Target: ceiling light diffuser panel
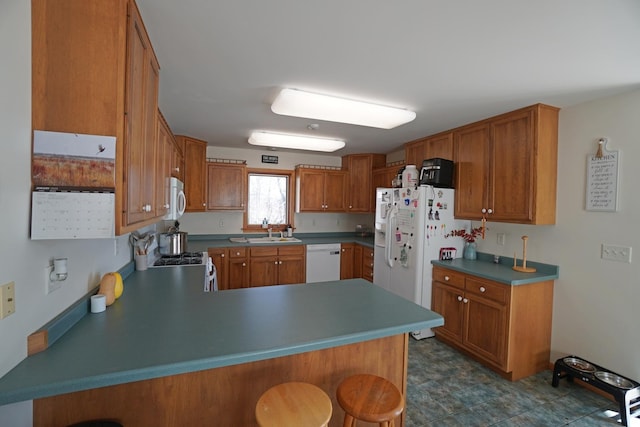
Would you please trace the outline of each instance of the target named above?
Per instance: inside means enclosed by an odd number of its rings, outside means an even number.
[[[247,141],[251,144],[261,146],[316,151],[329,152],[333,152],[342,148],[346,145],[344,140],[304,136],[300,135],[283,134],[260,131],[254,131]]]
[[[303,91],[295,89],[283,89],[277,97],[271,107],[272,111],[277,114],[351,124],[386,129],[391,129],[414,120],[416,116],[415,112],[404,109],[342,98]]]

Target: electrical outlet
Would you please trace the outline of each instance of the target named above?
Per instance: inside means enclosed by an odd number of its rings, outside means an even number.
[[[50,293],[59,289],[62,287],[62,281],[51,281],[50,276],[53,269],[53,265],[49,265],[44,268],[45,292],[46,294],[50,294]]]
[[[506,241],[506,234],[504,233],[497,233],[497,245],[502,246],[504,246]]]
[[[15,312],[15,282],[10,282],[0,287],[0,319],[7,317]]]
[[[601,253],[601,258],[607,260],[617,261],[622,262],[631,263],[632,247],[628,247],[624,246],[607,244],[602,244]]]

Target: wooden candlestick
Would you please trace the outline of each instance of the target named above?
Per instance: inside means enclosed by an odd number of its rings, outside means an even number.
[[[527,244],[528,236],[524,235],[523,237],[522,235],[523,245],[523,261],[522,266],[517,266],[515,255],[514,256],[514,265],[512,269],[519,272],[523,272],[528,273],[535,272],[536,270],[535,268],[527,267],[526,264],[526,256]]]

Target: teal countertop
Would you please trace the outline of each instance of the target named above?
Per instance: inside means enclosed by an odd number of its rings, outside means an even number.
[[[529,273],[518,272],[512,269],[513,263],[513,258],[507,257],[500,257],[500,262],[497,264],[493,262],[493,255],[479,252],[477,260],[468,260],[461,258],[448,261],[431,260],[432,265],[447,268],[502,283],[512,285],[520,285],[558,279],[559,275],[559,267],[555,265],[527,261],[527,267],[535,267],[537,272]],[[522,266],[522,260],[518,259],[516,264]]]
[[[443,325],[441,316],[360,279],[310,284],[276,286],[203,293],[203,266],[155,268],[133,273],[126,279],[123,296],[104,312],[95,314],[88,313],[46,350],[27,358],[0,379],[0,405],[70,392],[243,363],[328,348]]]
[[[364,237],[356,236],[355,233],[344,232],[342,233],[295,233],[294,237],[298,238],[302,242],[270,243],[262,243],[256,244],[231,242],[228,238],[235,237],[261,237],[266,235],[265,233],[258,235],[188,235],[188,242],[187,246],[189,251],[205,251],[209,248],[224,247],[254,247],[311,244],[344,243],[356,243],[370,248],[374,247],[374,237]],[[278,231],[274,236],[280,236]]]

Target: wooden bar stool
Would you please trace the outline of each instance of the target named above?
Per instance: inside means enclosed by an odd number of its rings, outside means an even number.
[[[256,417],[258,424],[262,427],[323,427],[327,425],[332,415],[332,406],[330,398],[322,389],[314,385],[301,382],[289,382],[274,386],[261,395],[256,406]]]
[[[356,425],[356,420],[378,423],[382,427],[394,427],[394,420],[404,411],[404,400],[397,387],[387,380],[379,376],[364,374],[357,374],[349,377],[342,381],[337,389],[337,400],[345,412],[344,427],[352,427]]]

